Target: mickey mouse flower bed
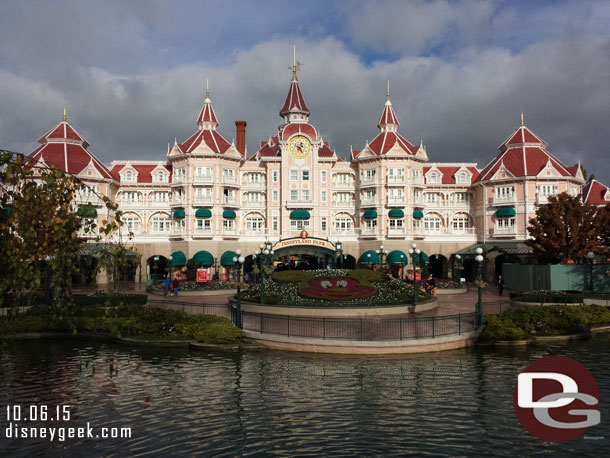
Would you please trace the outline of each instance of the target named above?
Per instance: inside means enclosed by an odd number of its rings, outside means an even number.
[[[402,281],[394,279],[381,272],[366,270],[353,270],[336,269],[332,270],[298,271],[284,271],[275,273],[271,279],[265,281],[265,304],[273,304],[318,307],[395,305],[412,303],[413,293],[411,285]],[[260,285],[255,285],[242,295],[245,301],[258,302]],[[418,301],[429,299],[429,295],[418,289]]]

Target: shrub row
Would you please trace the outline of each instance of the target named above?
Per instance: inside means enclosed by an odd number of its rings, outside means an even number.
[[[89,295],[76,294],[71,296],[73,302],[77,307],[100,306],[116,306],[121,303],[138,304],[143,305],[147,303],[148,297],[146,294],[118,294],[97,293]]]
[[[190,315],[182,311],[122,303],[113,308],[90,307],[78,309],[71,316],[57,316],[41,310],[33,310],[11,317],[0,317],[0,336],[28,332],[94,332],[112,335],[116,337],[131,337],[153,339],[192,339],[206,343],[231,343],[238,342],[242,335],[241,330],[237,328],[227,319],[211,315]]]
[[[583,332],[589,327],[610,324],[610,308],[602,306],[592,305],[577,306],[569,305],[554,305],[550,306],[528,306],[515,309],[509,309],[499,315],[486,315],[482,337],[487,339],[506,340],[520,340],[525,339],[530,335],[548,336],[578,334]]]

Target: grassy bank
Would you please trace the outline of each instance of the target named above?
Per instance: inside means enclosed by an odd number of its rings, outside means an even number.
[[[91,332],[115,336],[151,340],[194,340],[204,343],[224,344],[238,342],[243,333],[227,319],[211,315],[190,315],[181,311],[145,306],[137,304],[121,304],[114,307],[93,306],[75,307],[68,313],[59,314],[36,308],[10,317],[0,317],[0,335],[8,335],[37,332],[67,332],[75,334],[85,332]]]

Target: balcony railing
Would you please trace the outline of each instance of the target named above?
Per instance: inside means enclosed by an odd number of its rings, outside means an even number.
[[[178,175],[174,175],[173,177],[172,175],[172,185],[181,184],[185,181],[184,177]]]
[[[210,228],[195,228],[194,231],[194,235],[197,236],[212,236],[213,234],[212,229]]]
[[[549,204],[548,203],[548,198],[552,196],[554,196],[557,194],[545,194],[537,193],[536,196],[536,204],[541,205]]]
[[[263,200],[259,201],[250,201],[246,200],[242,202],[242,206],[246,208],[262,208],[266,207],[266,201]]]
[[[353,200],[349,200],[351,201],[333,201],[332,204],[333,207],[349,208],[353,208],[355,204]]]
[[[201,196],[195,195],[194,199],[194,203],[197,204],[212,204],[213,202],[213,197],[210,195],[205,195]]]
[[[239,231],[236,229],[229,229],[223,228],[222,233],[223,237],[224,236],[234,237],[239,235]]]
[[[223,179],[222,180],[223,184],[234,185],[238,186],[238,180],[237,176],[227,175],[223,175]]]
[[[373,185],[377,184],[377,178],[376,176],[370,177],[365,177],[367,176],[363,177],[362,177],[360,181],[360,185],[363,186]]]
[[[406,235],[406,231],[404,227],[402,228],[388,228],[388,236],[401,237],[407,236]]]
[[[387,202],[388,205],[393,206],[405,206],[406,204],[405,196],[401,196],[397,197],[388,197]]]
[[[186,232],[185,228],[172,228],[170,231],[170,236],[184,236]]]
[[[516,227],[512,227],[508,226],[510,227],[494,227],[493,230],[493,235],[500,235],[505,236],[516,235],[517,231]]]
[[[423,186],[424,184],[424,178],[421,176],[417,176],[419,177],[413,177],[412,180],[412,184],[415,185],[419,185]]]
[[[312,200],[289,200],[287,201],[286,202],[286,207],[289,208],[313,208],[313,204]]]
[[[418,236],[425,236],[450,235],[448,236],[455,235],[455,236],[462,235],[475,235],[475,228],[468,228],[458,229],[442,227],[438,229],[431,229],[419,228],[413,229],[412,234]]]
[[[362,207],[363,206],[373,206],[377,205],[377,199],[375,198],[370,199],[363,198],[360,203]]]
[[[514,204],[516,201],[516,194],[504,195],[499,196],[494,194],[493,199],[493,204],[499,205],[503,205]]]
[[[387,184],[393,185],[394,184],[404,184],[405,182],[404,176],[388,176],[387,179]]]
[[[365,227],[361,229],[361,234],[364,236],[368,236],[377,235],[378,233],[378,229],[376,228],[367,228]]]
[[[210,173],[209,175],[195,175],[194,178],[194,183],[206,183],[213,184],[213,177]]]
[[[233,197],[231,197],[223,196],[223,205],[235,206],[239,206],[237,198]]]
[[[332,188],[335,189],[353,189],[354,185],[353,181],[333,181],[332,184]]]
[[[246,180],[247,181],[242,182],[242,187],[249,188],[265,188],[266,184],[265,180],[254,180],[250,181]]]

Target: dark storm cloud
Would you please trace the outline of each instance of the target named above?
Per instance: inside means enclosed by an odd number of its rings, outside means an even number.
[[[294,28],[282,22],[282,3],[272,3],[260,12],[247,3],[230,2],[233,14],[219,2],[206,2],[191,16],[188,2],[178,12],[171,2],[6,2],[0,8],[10,12],[14,21],[0,18],[0,137],[4,148],[28,152],[35,148],[35,140],[60,120],[64,103],[73,126],[92,143],[92,150],[105,162],[124,158],[163,159],[168,142],[182,141],[196,129],[195,120],[203,101],[206,77],[210,79],[212,99],[220,123],[219,130],[230,141],[235,137],[233,120],[248,120],[247,139],[250,155],[259,143],[275,133],[280,120],[278,113],[288,89],[293,41],[297,44],[298,59],[305,63],[299,75],[302,90],[312,113],[311,120],[340,155],[348,155],[350,145],[359,150],[378,133],[376,126],[384,103],[386,80],[391,80],[392,101],[401,122],[400,131],[414,144],[423,140],[432,161],[477,161],[482,168],[497,152],[496,147],[518,126],[521,107],[525,110],[526,125],[548,142],[550,151],[570,165],[581,159],[586,167],[610,185],[610,167],[607,162],[608,124],[610,117],[610,40],[600,25],[608,11],[597,4],[564,2],[565,9],[555,10],[543,4],[530,12],[527,24],[542,24],[541,13],[554,25],[520,35],[514,29],[520,10],[498,3],[405,2],[364,4],[348,10],[340,2],[326,10],[346,19],[331,21],[318,6],[288,12]],[[362,58],[361,52],[379,52],[400,53],[391,60]],[[408,28],[392,22],[409,14]],[[305,22],[292,19],[301,15],[315,26],[304,27]],[[577,33],[555,32],[560,24]],[[325,17],[315,23],[316,14]]]

